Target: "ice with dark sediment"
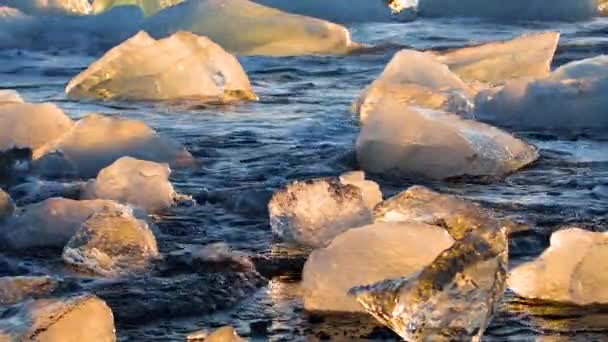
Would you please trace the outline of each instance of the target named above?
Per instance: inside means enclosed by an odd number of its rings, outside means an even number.
[[[312,247],[321,247],[327,245],[337,235],[351,228],[370,224],[373,220],[371,211],[364,190],[352,184],[344,184],[338,179],[326,178],[303,181],[296,181],[275,192],[268,205],[271,227],[275,235],[286,241],[293,242]]]
[[[461,176],[501,177],[520,169],[537,159],[538,153],[536,149],[506,132],[492,126],[472,120],[466,120],[454,114],[416,107],[410,107],[389,97],[383,97],[370,111],[356,142],[356,154],[360,167],[367,172],[381,174],[392,178],[407,177],[419,177],[435,179],[443,179]]]
[[[154,212],[170,208],[174,203],[175,191],[169,179],[171,171],[167,164],[161,164],[149,161],[135,159],[130,157],[122,157],[109,166],[100,171],[96,179],[88,182],[82,194],[82,199],[106,199],[128,204],[144,209],[149,212]]]
[[[604,263],[608,255],[608,233],[586,231],[580,228],[569,228],[552,233],[550,245],[537,259],[518,266],[510,272],[508,283],[509,288],[519,296],[532,299],[578,305],[608,304],[608,270]]]
[[[208,38],[187,32],[178,32],[164,39],[156,40],[142,31],[112,49],[69,82],[65,91],[70,98],[94,98],[108,100],[174,100],[185,99],[206,102],[229,102],[237,100],[251,100],[257,98],[253,92],[248,78],[238,60]]]
[[[601,55],[596,57],[572,62],[560,67],[544,78],[537,80],[521,80],[509,82],[503,87],[481,92],[476,99],[476,116],[480,119],[507,126],[529,128],[558,129],[599,129],[608,127],[608,116],[605,111],[608,101],[604,95],[608,89],[608,56]]]
[[[165,37],[179,31],[188,31],[208,37],[228,51],[241,55],[258,55],[281,56],[315,54],[344,54],[359,46],[352,42],[349,32],[345,27],[319,19],[291,14],[247,0],[191,0],[166,9],[147,19],[143,25],[143,29],[155,37]]]
[[[52,174],[61,173],[84,178],[94,178],[98,172],[123,156],[128,156],[139,159],[167,163],[174,167],[191,166],[194,162],[193,157],[179,142],[161,135],[141,121],[111,117],[95,114],[89,114],[78,121],[70,130],[54,143],[48,144],[34,151],[34,167],[39,174]]]
[[[444,340],[448,341],[470,339],[479,341],[490,322],[504,293],[508,266],[508,243],[506,229],[492,220],[479,222],[477,226],[470,227],[462,238],[456,240],[452,246],[443,252],[433,261],[419,272],[400,278],[390,279],[374,284],[355,287],[350,292],[369,313],[400,335],[405,340]],[[447,230],[463,231],[456,220],[456,227],[449,228],[454,222],[446,221]]]

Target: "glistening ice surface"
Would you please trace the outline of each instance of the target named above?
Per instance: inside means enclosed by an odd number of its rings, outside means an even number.
[[[559,30],[562,36],[553,67],[575,60],[608,53],[608,20],[598,19],[575,23],[525,23],[506,25],[472,19],[419,19],[411,23],[357,24],[349,25],[354,41],[380,46],[371,52],[339,57],[239,58],[260,101],[231,106],[199,107],[188,103],[168,104],[137,102],[76,102],[66,99],[63,90],[68,81],[113,45],[128,36],[119,16],[92,21],[81,18],[55,21],[53,25],[41,24],[43,31],[32,30],[23,23],[16,27],[0,26],[0,88],[15,89],[29,102],[54,102],[75,119],[92,111],[142,120],[155,129],[183,143],[202,164],[193,171],[176,171],[171,178],[178,191],[196,195],[203,204],[198,207],[180,207],[159,218],[157,223],[164,236],[158,240],[160,252],[173,251],[176,244],[227,241],[234,249],[267,254],[284,249],[273,240],[265,208],[269,192],[291,180],[334,175],[356,168],[352,151],[359,129],[356,118],[349,111],[351,102],[377,77],[397,50],[406,47],[418,49],[442,49],[513,37],[528,31]],[[534,231],[516,234],[511,244],[511,264],[516,265],[539,254],[547,247],[550,232],[563,225],[576,224],[601,230],[608,225],[608,201],[595,188],[608,183],[608,131],[532,131],[510,131],[541,148],[539,161],[504,180],[489,184],[465,181],[422,183],[439,191],[465,196],[533,224]],[[118,322],[117,333],[121,341],[182,341],[185,334],[202,328],[231,324],[244,336],[250,336],[250,322],[268,322],[268,335],[251,340],[296,341],[329,335],[349,339],[371,336],[365,325],[377,326],[371,318],[335,317],[311,318],[303,310],[296,278],[279,277],[232,310],[212,315],[176,319],[172,315],[151,317],[149,325],[125,325]],[[508,293],[506,301],[486,334],[485,341],[532,340],[543,337],[573,338],[592,341],[608,339],[608,326],[602,318],[606,310],[598,309],[594,312],[531,305],[521,302]],[[391,183],[370,175],[381,184],[387,197],[420,181],[408,180]],[[44,272],[53,272],[61,267],[60,259],[26,259]],[[383,331],[378,338],[397,339]]]

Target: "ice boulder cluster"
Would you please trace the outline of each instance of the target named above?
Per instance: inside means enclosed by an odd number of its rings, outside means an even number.
[[[137,100],[176,100],[181,99],[198,100],[206,102],[226,102],[244,99],[256,99],[246,74],[235,57],[227,53],[218,45],[207,38],[187,32],[178,32],[165,39],[155,40],[142,31],[109,51],[100,59],[70,81],[66,88],[66,94],[73,98],[91,97],[100,99]]]

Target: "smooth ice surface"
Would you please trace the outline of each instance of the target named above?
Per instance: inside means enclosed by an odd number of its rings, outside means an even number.
[[[10,149],[14,147],[36,149],[48,143],[52,142],[70,130],[73,125],[72,121],[60,108],[53,104],[2,103],[0,103],[0,151]]]
[[[116,342],[113,313],[104,301],[92,295],[87,294],[75,297],[46,299],[31,301],[27,301],[15,306],[0,319],[0,341],[37,341],[54,342],[77,341]]]
[[[3,5],[15,8],[26,13],[64,14],[77,15],[89,14],[91,11],[91,7],[88,0],[0,0],[0,5]]]
[[[366,22],[382,22],[401,19],[400,15],[393,12],[385,0],[301,0],[297,1],[287,0],[253,0],[266,6],[276,8],[286,12],[313,17],[339,23]],[[394,2],[395,8],[401,9],[413,6],[415,1],[411,0],[399,0]]]
[[[273,195],[268,206],[269,211],[271,228],[276,235],[286,241],[295,242],[306,246],[319,247],[327,245],[337,235],[351,228],[372,223],[372,213],[364,199],[362,190],[355,185],[344,185],[335,179],[324,178],[305,181],[296,181],[277,191]]]
[[[72,237],[78,229],[91,215],[102,210],[107,207],[120,207],[114,201],[101,200],[79,201],[61,198],[52,198],[42,202],[19,208],[12,217],[0,225],[0,239],[10,247],[14,249],[27,249],[37,247],[47,247],[62,248]]]
[[[92,5],[93,13],[98,13],[106,11],[111,8],[117,6],[136,6],[140,7],[146,16],[154,15],[161,10],[177,4],[185,0],[93,0]]]
[[[369,180],[365,180],[365,173],[362,171],[352,171],[340,175],[339,179],[342,184],[346,185],[348,184],[353,185],[361,189],[363,198],[369,208],[373,210],[375,206],[383,200],[383,195],[381,191],[380,187],[376,182]]]
[[[509,134],[494,127],[471,120],[466,120],[453,114],[406,106],[390,99],[386,99],[377,104],[362,128],[356,143],[357,158],[362,169],[367,172],[383,174],[390,177],[399,177],[410,176],[437,179],[442,179],[459,176],[503,176],[520,168],[534,161],[538,155],[534,148]]]
[[[547,76],[561,35],[557,32],[527,34],[504,42],[493,42],[471,47],[456,49],[437,56],[438,61],[447,64],[451,70],[467,82],[479,82],[496,85],[503,84],[507,81],[522,78],[539,78]]]
[[[167,164],[161,164],[153,162],[135,159],[130,157],[122,157],[106,168],[100,171],[96,179],[88,183],[82,198],[97,199],[103,199],[114,200],[121,203],[130,204],[148,211],[153,212],[166,209],[173,205],[174,201],[175,192],[169,178],[171,171]]]
[[[159,254],[155,237],[152,231],[146,222],[135,217],[130,207],[122,206],[120,207],[108,208],[95,214],[85,221],[64,248],[62,256],[65,262],[90,272],[107,277],[118,277],[146,270],[154,259],[158,258]]]
[[[17,91],[8,89],[9,90],[0,90],[0,105],[7,103],[22,103],[24,102],[22,98]]]
[[[256,99],[247,76],[237,59],[207,38],[187,32],[178,32],[165,39],[155,40],[145,32],[141,31],[134,36],[111,50],[70,81],[66,88],[66,94],[72,98],[89,98],[131,100],[165,100],[186,99],[217,102],[226,102],[243,99]]]
[[[462,0],[458,1],[448,0],[418,0],[418,11],[421,16],[436,17],[474,17],[489,18],[504,21],[531,20],[545,20],[549,21],[558,20],[571,21],[588,19],[597,14],[597,0],[553,0],[550,4],[545,0],[512,0],[508,1],[494,0]]]
[[[387,279],[407,276],[418,271],[431,262],[443,251],[452,245],[453,240],[444,228],[418,223],[377,223],[372,225],[351,229],[337,236],[330,245],[325,248],[315,250],[309,257],[304,268],[302,285],[305,308],[310,311],[360,312],[365,311],[354,298],[347,295],[348,291],[355,286],[373,283]]]
[[[593,58],[572,62],[562,66],[543,79],[535,81],[528,81],[522,80],[510,82],[502,88],[480,93],[476,99],[476,114],[479,118],[503,125],[518,127],[557,129],[600,128],[608,127],[608,116],[605,109],[608,108],[608,99],[605,95],[608,90],[608,56],[601,55]]]
[[[245,55],[264,55],[277,56],[315,54],[339,54],[348,52],[353,46],[348,30],[342,26],[318,19],[290,14],[246,0],[191,0],[166,9],[144,22],[144,29],[155,37],[164,37],[183,30],[206,36],[230,52]]]
[[[0,188],[0,221],[1,221],[10,217],[13,213],[15,209],[15,205],[9,194],[8,194]]]
[[[608,304],[608,266],[606,262],[608,255],[608,233],[591,232],[578,228],[570,228],[555,232],[551,237],[550,246],[541,256],[534,261],[522,264],[511,271],[508,281],[508,287],[518,295],[527,298],[536,299],[580,305],[601,304]]]
[[[121,157],[128,156],[139,159],[168,163],[173,167],[192,165],[193,158],[189,152],[178,142],[160,135],[144,123],[140,121],[93,114],[89,114],[77,122],[70,131],[54,144],[50,144],[34,152],[36,165],[41,173],[57,172],[58,165],[64,168],[66,173],[73,173],[84,178],[91,178],[96,176],[100,170],[108,166]]]
[[[354,111],[358,113],[361,121],[365,122],[370,113],[375,110],[375,106],[385,98],[390,98],[394,101],[405,104],[434,109],[441,109],[458,112],[468,112],[471,104],[468,98],[474,93],[464,82],[445,65],[439,62],[431,54],[410,50],[398,51],[385,68],[380,77],[367,87],[355,102],[353,106]]]

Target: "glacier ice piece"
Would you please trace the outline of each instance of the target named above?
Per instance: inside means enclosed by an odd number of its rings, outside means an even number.
[[[0,239],[12,249],[24,250],[37,247],[48,247],[61,248],[69,241],[79,228],[91,215],[102,210],[107,207],[121,207],[118,203],[106,200],[99,200],[79,201],[61,198],[52,198],[42,202],[26,206],[17,210],[13,216],[0,225]]]
[[[170,208],[174,203],[175,192],[169,178],[171,171],[167,164],[163,164],[126,157],[122,157],[106,168],[102,169],[95,180],[88,182],[82,197],[86,199],[106,199],[128,204],[153,212]]]
[[[15,306],[4,314],[0,320],[0,341],[46,341],[51,342],[68,341],[116,342],[113,313],[106,303],[94,295],[86,294],[84,295],[61,298],[44,299],[24,302]]]
[[[537,150],[533,147],[505,132],[489,125],[470,120],[466,120],[454,114],[406,106],[387,97],[376,104],[362,128],[356,143],[357,158],[362,169],[369,173],[376,173],[395,178],[410,176],[437,179],[443,179],[460,176],[479,176],[500,177],[512,172],[536,160],[538,156]]]
[[[441,109],[465,113],[471,110],[472,101],[468,98],[473,95],[473,91],[455,74],[445,65],[439,62],[429,53],[425,53],[412,50],[400,50],[390,61],[378,79],[366,88],[353,105],[353,109],[359,116],[361,121],[365,122],[377,103],[388,97],[400,103],[434,109]]]
[[[304,181],[295,181],[274,193],[268,205],[271,228],[276,235],[286,241],[293,242],[312,247],[321,247],[326,245],[338,234],[351,228],[366,225],[372,223],[372,213],[364,199],[362,190],[358,186],[342,184],[339,180],[331,178],[323,178]]]
[[[256,99],[247,76],[237,59],[207,38],[187,32],[178,32],[164,39],[155,40],[146,33],[141,31],[134,36],[112,49],[69,82],[65,91],[70,98],[87,98],[134,100],[163,100],[188,99],[206,102],[227,102],[244,99]]]
[[[106,277],[120,277],[136,272],[141,272],[148,269],[152,261],[158,258],[159,254],[155,237],[152,231],[146,222],[135,217],[130,207],[121,206],[112,208],[108,207],[101,211],[96,213],[84,222],[63,249],[62,258],[66,263]]]
[[[507,2],[498,0],[463,0],[459,1],[445,0],[418,0],[418,12],[420,16],[433,17],[477,17],[493,19],[504,21],[533,20],[556,21],[554,20],[568,21],[572,21],[589,19],[597,14],[597,0],[553,0],[550,5],[544,0],[512,0]]]
[[[526,34],[504,42],[492,42],[476,46],[457,49],[442,53],[436,56],[437,60],[448,65],[450,69],[465,81],[473,83],[478,82],[492,85],[503,84],[511,80],[523,78],[540,78],[545,77],[550,73],[550,68],[560,37],[559,32],[536,33]]]
[[[291,14],[246,0],[191,0],[166,9],[151,17],[144,24],[144,29],[155,37],[164,37],[183,30],[206,36],[230,52],[242,55],[260,55],[281,56],[315,54],[344,54],[359,46],[352,42],[348,30],[342,26],[318,19]]]
[[[508,242],[505,230],[489,222],[483,228],[474,230],[455,242],[450,248],[444,251],[433,261],[419,272],[406,277],[386,280],[375,284],[356,287],[350,291],[370,314],[400,335],[406,341],[427,341],[446,340],[451,341],[470,340],[479,341],[492,318],[504,293],[508,266]]]
[[[443,228],[422,223],[403,222],[399,223],[378,223],[358,228],[351,229],[337,236],[328,247],[314,250],[306,262],[303,272],[302,290],[305,308],[310,311],[357,312],[365,311],[355,299],[347,295],[350,288],[363,284],[370,284],[387,279],[402,277],[419,271],[434,260],[439,254],[452,245],[453,239]]]
[[[70,130],[73,126],[72,120],[59,108],[52,104],[5,103],[7,104],[0,104],[0,151],[8,150],[14,147],[36,149],[46,144],[54,141]]]
[[[608,256],[608,233],[593,232],[574,227],[555,232],[551,237],[550,246],[536,260],[522,264],[511,271],[508,280],[508,287],[520,297],[579,305],[608,304],[608,268],[605,261]]]
[[[139,159],[167,163],[174,167],[190,166],[195,162],[192,156],[178,141],[162,136],[141,121],[104,116],[97,114],[90,114],[79,120],[57,143],[46,145],[34,152],[35,166],[41,174],[56,171],[58,164],[63,168],[72,168],[72,172],[83,178],[93,178],[104,168],[123,156],[128,156]],[[50,170],[44,167],[48,163]]]
[[[375,206],[383,200],[383,195],[381,191],[380,187],[376,182],[365,179],[365,173],[362,171],[352,171],[340,175],[339,179],[342,184],[346,185],[350,184],[355,186],[361,189],[363,198],[369,208],[373,210]]]
[[[543,79],[537,80],[517,80],[508,83],[503,87],[479,93],[475,100],[477,117],[497,124],[515,127],[553,129],[574,129],[589,128],[594,129],[608,127],[608,116],[605,111],[608,105],[608,98],[604,95],[608,89],[608,56],[601,55],[596,57],[572,62],[562,66]]]
[[[58,282],[53,278],[46,276],[19,276],[15,277],[0,277],[0,305],[10,305],[15,304],[29,298],[33,298],[47,295],[58,286]]]
[[[7,103],[24,103],[23,99],[22,98],[19,94],[19,93],[13,90],[0,90],[0,105]]]
[[[136,6],[140,7],[146,16],[150,16],[155,14],[163,9],[180,3],[185,0],[94,0],[92,4],[92,11],[97,14],[108,10],[116,6]]]
[[[40,13],[45,14],[58,14],[81,15],[91,14],[91,8],[89,0],[0,0],[0,5],[3,5],[15,8],[26,13],[32,14],[36,14]]]

